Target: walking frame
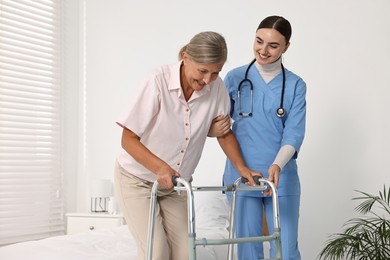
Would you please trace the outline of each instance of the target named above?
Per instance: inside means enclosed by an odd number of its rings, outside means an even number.
[[[228,253],[227,260],[233,260],[233,244],[254,242],[275,241],[275,246],[276,258],[268,259],[269,260],[280,260],[282,259],[279,211],[278,193],[273,183],[259,176],[254,176],[254,180],[258,185],[254,186],[240,185],[238,184],[247,182],[247,179],[243,177],[239,178],[232,184],[225,186],[209,186],[193,187],[190,183],[179,177],[174,176],[172,180],[175,186],[174,189],[179,193],[183,191],[187,191],[188,217],[188,240],[189,260],[196,260],[196,246],[219,245],[228,245]],[[274,226],[274,232],[266,236],[246,237],[234,237],[235,218],[236,198],[237,191],[247,190],[252,191],[259,191],[263,192],[269,188],[272,190],[272,195]],[[229,239],[209,239],[205,238],[197,239],[195,231],[195,212],[193,191],[217,191],[232,192],[232,201],[230,212]],[[158,181],[155,181],[152,188],[149,217],[149,224],[147,250],[147,260],[151,260],[152,258],[154,233],[155,211],[157,200]]]

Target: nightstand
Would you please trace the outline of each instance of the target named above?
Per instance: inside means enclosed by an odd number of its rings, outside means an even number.
[[[67,221],[67,234],[72,234],[89,231],[94,230],[111,228],[123,225],[125,221],[122,214],[115,214],[93,213],[66,213]]]

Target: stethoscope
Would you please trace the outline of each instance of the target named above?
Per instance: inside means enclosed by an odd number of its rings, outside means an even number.
[[[238,111],[240,116],[252,116],[253,114],[253,85],[250,79],[248,79],[248,73],[250,68],[254,63],[256,60],[255,58],[249,65],[245,73],[245,78],[239,83],[238,87],[238,91],[237,95],[238,99]],[[245,83],[249,83],[250,91],[250,111],[247,113],[241,111],[241,99],[240,94],[242,86]],[[285,110],[283,107],[284,96],[285,86],[285,70],[283,64],[281,63],[282,72],[283,76],[282,87],[281,97],[280,104],[279,108],[276,111],[276,115],[280,118],[284,117],[285,115]]]

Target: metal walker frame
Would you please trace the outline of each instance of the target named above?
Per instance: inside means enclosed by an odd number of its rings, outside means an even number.
[[[270,259],[268,260],[282,260],[281,239],[278,194],[274,184],[266,179],[262,178],[254,178],[255,182],[260,185],[256,186],[238,185],[242,182],[246,182],[246,178],[238,178],[233,184],[225,186],[208,186],[194,187],[188,182],[181,178],[175,177],[172,180],[175,186],[174,188],[177,192],[186,191],[187,193],[188,221],[188,240],[189,260],[196,260],[196,246],[219,245],[228,245],[228,260],[233,260],[233,245],[238,243],[259,242],[270,241],[274,240],[275,244],[276,258]],[[263,191],[269,188],[272,190],[272,195],[274,226],[274,232],[267,236],[245,237],[234,238],[235,215],[236,199],[236,193],[240,190]],[[195,217],[194,198],[193,191],[225,191],[232,192],[232,202],[230,212],[229,239],[207,239],[205,238],[197,239],[195,231]],[[155,216],[155,209],[157,202],[157,195],[158,183],[156,180],[152,186],[149,219],[149,223],[147,249],[147,260],[152,260]]]

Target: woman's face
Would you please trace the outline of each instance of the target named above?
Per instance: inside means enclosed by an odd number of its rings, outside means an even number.
[[[258,30],[257,30],[253,48],[256,60],[260,64],[264,65],[272,63],[279,59],[284,52],[288,50],[289,44],[287,44],[284,36],[276,30],[267,28],[263,28]]]
[[[224,64],[204,64],[198,63],[190,59],[184,51],[183,58],[183,70],[181,82],[183,87],[187,89],[189,88],[198,91],[203,89],[207,85],[216,80]]]

